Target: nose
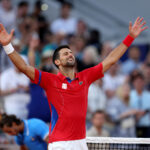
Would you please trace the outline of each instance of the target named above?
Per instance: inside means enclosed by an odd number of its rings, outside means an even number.
[[[69,58],[73,58],[73,54],[71,53],[69,53]]]

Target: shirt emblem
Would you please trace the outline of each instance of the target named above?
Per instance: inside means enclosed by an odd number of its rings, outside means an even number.
[[[67,84],[66,83],[62,83],[62,89],[67,89]]]
[[[35,141],[35,138],[31,137],[31,141]]]
[[[83,81],[81,81],[80,80],[79,85],[82,85],[83,83]]]

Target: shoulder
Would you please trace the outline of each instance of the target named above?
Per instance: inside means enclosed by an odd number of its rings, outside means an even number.
[[[42,71],[38,71],[41,73],[42,77],[49,78],[57,78],[57,75],[55,74],[50,73]]]
[[[144,96],[149,97],[150,97],[150,92],[146,90],[144,90],[143,94],[144,92]]]
[[[37,130],[38,128],[39,130],[39,126],[41,129],[44,125],[44,127],[47,126],[45,122],[39,119],[31,119],[27,120],[27,122],[29,129],[33,131],[33,132]]]
[[[87,136],[99,136],[98,132],[94,126],[92,126],[87,132]]]
[[[77,23],[77,19],[76,19],[72,17],[68,18],[68,21],[73,23]]]
[[[60,18],[57,19],[52,22],[52,26],[62,23],[62,19]]]
[[[45,122],[39,119],[34,119],[36,118],[27,120],[28,124],[33,125],[33,126],[41,123],[45,123]]]

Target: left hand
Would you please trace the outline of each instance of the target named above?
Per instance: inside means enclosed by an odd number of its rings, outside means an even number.
[[[146,23],[146,21],[143,21],[143,16],[142,18],[138,17],[133,25],[132,26],[132,22],[129,23],[129,31],[130,37],[131,35],[134,39],[138,37],[142,31],[146,30],[148,27],[149,26],[143,27]]]

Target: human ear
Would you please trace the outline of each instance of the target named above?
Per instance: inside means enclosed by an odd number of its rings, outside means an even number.
[[[58,67],[60,64],[60,60],[58,58],[56,61],[55,59],[55,63]]]

